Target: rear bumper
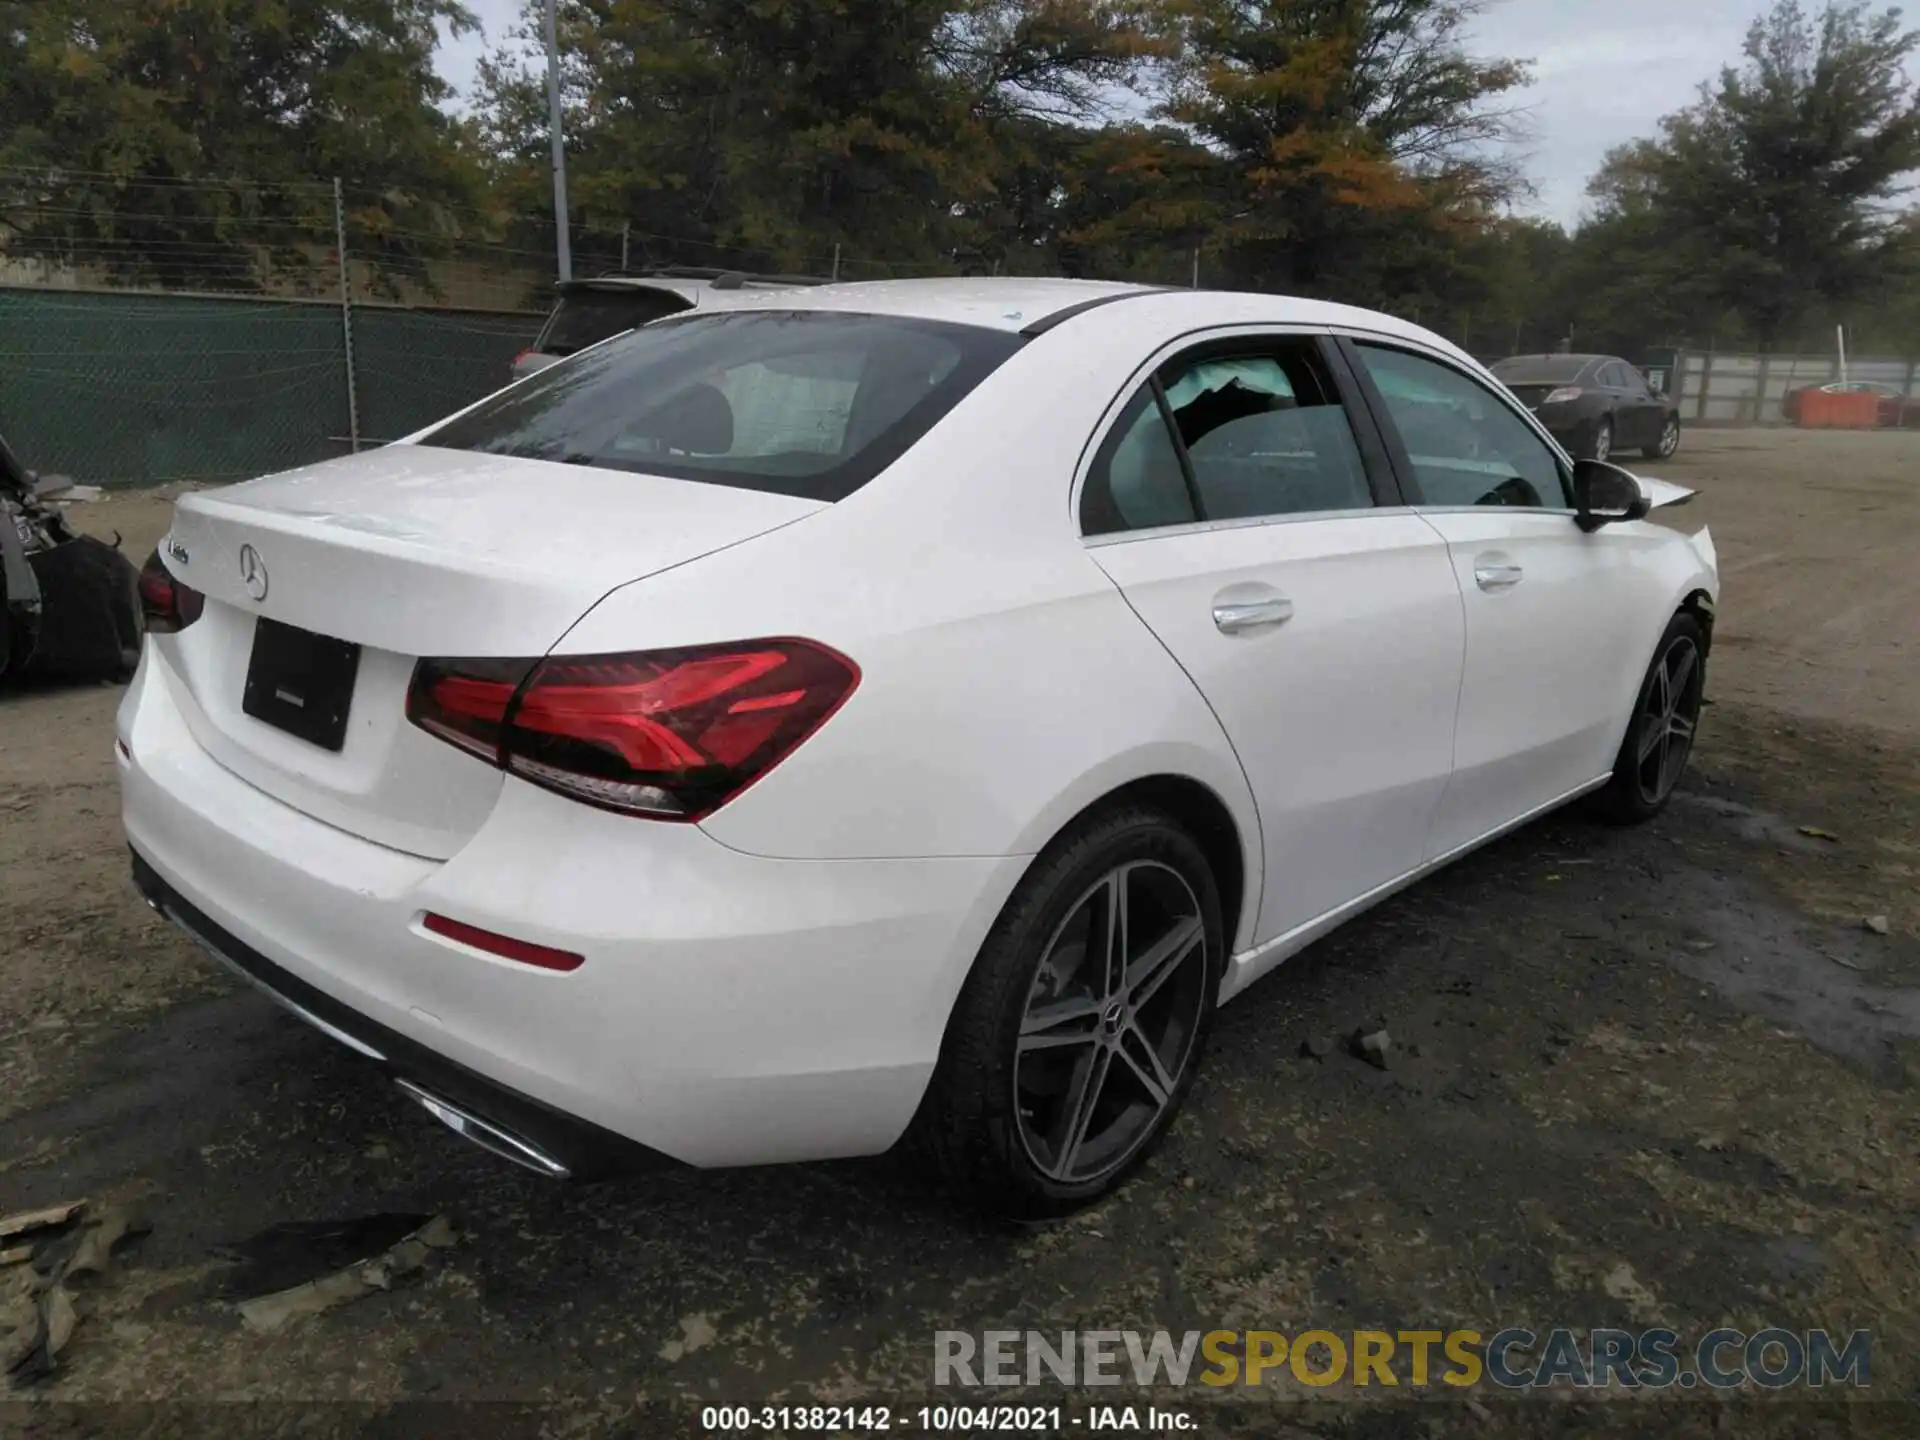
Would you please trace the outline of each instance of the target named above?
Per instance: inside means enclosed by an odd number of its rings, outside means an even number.
[[[218,960],[305,1022],[385,1068],[418,1100],[428,1098],[487,1127],[468,1134],[486,1148],[553,1178],[589,1179],[671,1165],[671,1158],[505,1087],[356,1012],[273,962],[218,926],[167,883],[136,849],[132,851],[133,883],[152,908],[198,942]]]
[[[492,814],[449,860],[428,859],[388,848],[315,820],[224,769],[203,750],[184,721],[164,648],[150,639],[119,716],[122,813],[141,888],[188,931],[311,1020],[381,1056],[390,1070],[588,1172],[657,1155],[701,1167],[861,1155],[887,1150],[908,1124],[937,1058],[947,1016],[978,947],[1026,863],[1023,858],[785,862],[740,854],[693,827],[624,819],[509,779]],[[580,969],[564,975],[515,964],[425,931],[426,911],[587,957]]]
[[[1598,426],[1598,417],[1592,418],[1564,417],[1560,416],[1548,417],[1542,416],[1541,422],[1557,442],[1571,454],[1577,456],[1585,454],[1590,446]]]

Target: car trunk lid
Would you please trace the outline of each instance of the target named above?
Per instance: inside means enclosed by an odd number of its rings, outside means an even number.
[[[397,445],[343,460],[182,498],[162,553],[171,572],[207,597],[202,619],[166,641],[186,691],[182,706],[199,741],[222,764],[295,809],[373,841],[426,856],[449,856],[482,824],[500,790],[500,773],[407,723],[406,694],[416,659],[433,656],[540,657],[609,590],[797,521],[824,508],[820,502],[647,475],[423,446]]]
[[[1510,392],[1529,409],[1538,409],[1548,395],[1562,386],[1552,384],[1536,383],[1523,384],[1515,383],[1507,386]]]

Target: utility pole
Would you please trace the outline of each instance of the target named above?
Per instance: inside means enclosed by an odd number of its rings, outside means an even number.
[[[545,36],[547,51],[547,80],[557,248],[558,278],[564,283],[572,278],[568,208],[568,196],[565,162],[557,30],[557,0],[545,0]]]
[[[354,345],[351,287],[342,181],[335,175],[332,182],[341,309],[344,367],[351,451],[356,454],[360,448],[360,439]]]

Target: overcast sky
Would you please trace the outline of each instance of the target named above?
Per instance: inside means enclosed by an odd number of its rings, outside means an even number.
[[[1715,77],[1720,66],[1736,58],[1747,27],[1767,6],[1768,0],[1489,0],[1474,29],[1479,53],[1533,60],[1535,83],[1519,97],[1531,138],[1521,147],[1526,169],[1540,192],[1528,209],[1571,224],[1583,209],[1585,183],[1611,146],[1651,132],[1657,117],[1691,102],[1698,82]],[[485,41],[472,36],[443,46],[439,64],[445,77],[463,91],[471,84],[475,63],[485,46],[503,39],[520,7],[519,0],[466,0],[485,26]]]

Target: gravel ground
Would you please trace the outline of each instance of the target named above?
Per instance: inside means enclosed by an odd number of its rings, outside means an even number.
[[[1226,1011],[1186,1114],[1140,1178],[1100,1208],[1048,1229],[996,1230],[956,1213],[892,1161],[660,1176],[593,1187],[554,1187],[461,1145],[349,1054],[228,981],[140,906],[127,883],[110,754],[116,688],[42,689],[0,698],[0,1213],[80,1196],[140,1202],[153,1230],[79,1289],[79,1323],[55,1373],[0,1417],[50,1432],[320,1429],[556,1434],[698,1432],[701,1404],[864,1401],[905,1410],[930,1394],[933,1332],[945,1329],[1478,1329],[1665,1325],[1692,1337],[1719,1325],[1874,1331],[1872,1389],[1840,1409],[1799,1392],[1753,1408],[1679,1391],[1593,1408],[1478,1390],[1410,1408],[1343,1385],[1308,1392],[1279,1370],[1262,1389],[1037,1393],[1078,1434],[1090,1400],[1182,1410],[1206,1434],[1805,1433],[1914,1433],[1920,1426],[1920,1050],[1920,555],[1920,435],[1697,431],[1659,472],[1703,490],[1678,523],[1712,523],[1726,579],[1702,742],[1686,789],[1660,823],[1623,833],[1558,815],[1479,853],[1318,944]],[[230,1248],[277,1224],[384,1213],[447,1214],[464,1237],[409,1283],[268,1336],[240,1325]],[[80,507],[82,522],[144,556],[166,526],[166,501],[132,494]],[[1302,1042],[1382,1022],[1396,1039],[1394,1068],[1302,1054]]]

